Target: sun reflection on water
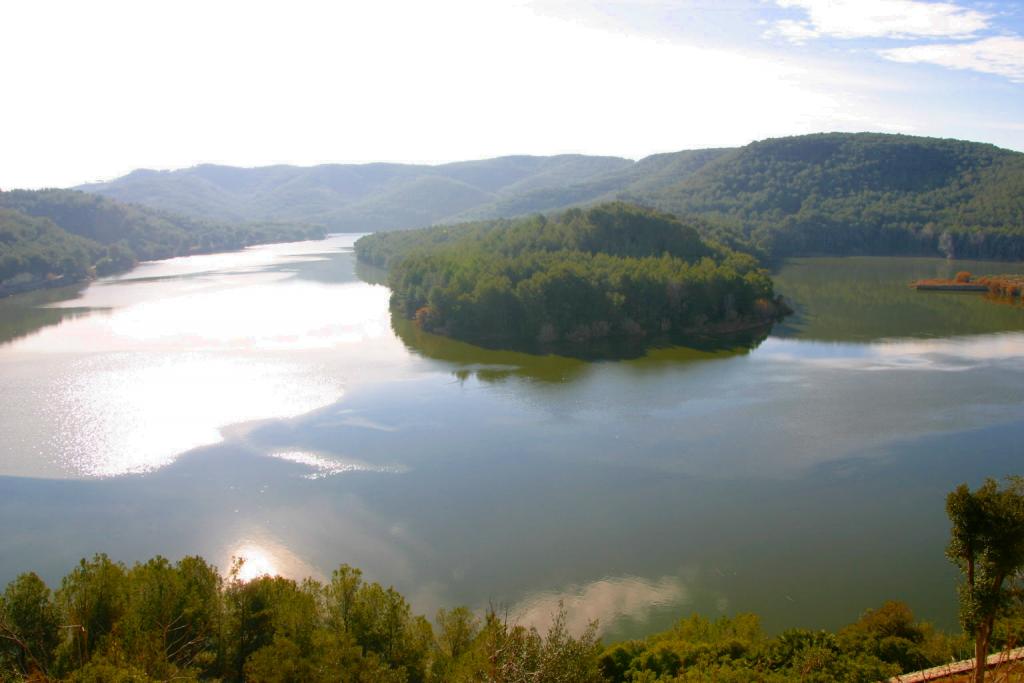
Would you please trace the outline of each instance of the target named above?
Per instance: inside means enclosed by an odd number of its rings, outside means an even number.
[[[234,575],[241,581],[246,582],[262,576],[277,576],[279,572],[270,554],[264,549],[256,545],[248,544],[237,549],[234,554],[236,571]]]
[[[168,464],[184,451],[221,442],[224,427],[267,419],[292,418],[338,401],[351,375],[351,365],[388,351],[379,340],[391,337],[386,288],[355,282],[316,282],[292,277],[288,270],[265,270],[323,259],[322,253],[349,249],[354,235],[318,243],[281,245],[228,254],[195,257],[145,264],[126,276],[93,284],[73,304],[103,310],[43,329],[4,346],[0,359],[16,370],[0,377],[0,394],[8,390],[18,396],[4,420],[20,425],[11,440],[24,445],[6,471],[54,476],[108,476],[146,472]],[[319,461],[310,465],[322,476],[360,468],[360,464]],[[38,462],[38,444],[45,444],[46,463]],[[22,384],[31,368],[30,392]]]
[[[228,554],[228,561],[225,566],[230,567],[227,576],[244,582],[265,576],[281,576],[299,581],[308,577],[323,579],[322,574],[317,569],[301,559],[285,546],[261,534],[244,538],[231,548]]]
[[[106,476],[144,472],[166,465],[185,450],[221,441],[219,426],[271,417],[286,418],[304,413],[338,399],[342,392],[339,381],[318,375],[315,368],[292,363],[282,359],[247,359],[217,354],[186,353],[173,355],[125,354],[85,360],[57,398],[58,413],[67,416],[58,433],[56,446],[66,469],[88,476]]]
[[[311,470],[305,477],[309,479],[319,479],[344,473],[357,472],[404,473],[407,468],[396,466],[379,466],[344,458],[330,457],[306,451],[279,451],[268,454],[272,457],[305,466]]]

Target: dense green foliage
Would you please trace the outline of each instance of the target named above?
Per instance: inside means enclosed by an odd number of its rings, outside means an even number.
[[[161,680],[215,680],[263,683],[305,683],[346,681],[366,683],[505,681],[556,681],[580,683],[603,681],[598,668],[599,647],[593,627],[579,637],[567,633],[563,616],[558,615],[546,633],[510,624],[493,613],[480,617],[463,608],[438,611],[435,624],[413,614],[406,600],[395,589],[364,581],[359,570],[342,565],[326,583],[265,576],[242,582],[234,571],[226,580],[201,558],[187,557],[174,564],[161,557],[128,568],[99,554],[79,564],[53,593],[35,574],[25,574],[10,583],[0,599],[0,680],[21,680],[32,675],[77,682],[134,683]]]
[[[167,173],[144,171],[86,189],[119,199],[219,219],[312,220],[343,230],[405,229],[441,223],[527,215],[618,199],[682,215],[701,216],[705,234],[722,243],[775,256],[826,254],[917,254],[1009,259],[1024,259],[1024,154],[980,143],[899,135],[831,133],[765,140],[736,149],[692,150],[651,156],[636,162],[603,156],[512,157],[431,167],[387,164],[249,169],[204,166]]]
[[[27,191],[0,192],[0,284],[0,293],[23,284],[29,286],[55,279],[66,281],[82,279],[93,272],[103,275],[128,269],[139,260],[159,259],[188,254],[231,250],[254,244],[323,237],[323,229],[309,226],[274,224],[256,224],[234,225],[211,223],[122,203],[102,197],[75,191],[59,190]]]
[[[927,624],[916,622],[909,608],[903,603],[887,602],[880,609],[866,611],[859,620],[835,633],[802,629],[790,629],[773,638],[763,634],[756,616],[747,614],[711,621],[695,615],[681,621],[672,629],[641,640],[617,644],[607,648],[600,661],[602,672],[612,683],[637,683],[707,681],[729,683],[803,681],[807,683],[878,681],[902,673],[949,661],[963,653],[964,640],[939,633]]]
[[[964,641],[940,634],[915,620],[905,604],[890,602],[836,633],[793,629],[772,638],[763,633],[754,615],[709,621],[694,615],[661,634],[604,647],[597,640],[595,623],[579,635],[568,632],[564,612],[558,612],[545,633],[515,624],[491,611],[480,616],[464,608],[438,611],[433,623],[415,614],[399,592],[364,580],[359,570],[342,564],[326,582],[265,576],[242,582],[234,569],[226,579],[200,557],[186,557],[174,564],[160,557],[128,567],[99,555],[76,566],[53,592],[36,574],[22,574],[0,595],[0,680],[55,680],[114,683],[165,680],[209,680],[296,683],[325,681],[465,683],[483,681],[518,683],[633,683],[661,681],[872,681],[960,656]]]
[[[771,281],[753,257],[701,239],[697,227],[664,214],[615,202],[584,210],[573,209],[551,218],[540,217],[366,236],[356,243],[357,255],[368,262],[388,266],[394,306],[401,315],[415,318],[424,329],[471,340],[585,341],[616,336],[637,336],[743,327],[768,322],[777,312]]]
[[[0,208],[0,282],[20,277],[27,281],[43,278],[49,274],[63,275],[70,279],[79,279],[86,276],[91,265],[95,263],[101,252],[100,245],[64,231],[49,219],[30,216],[10,209]]]
[[[680,183],[651,192],[631,193],[636,201],[668,210],[712,218],[727,231],[776,256],[819,254],[922,254],[966,258],[1024,259],[1024,155],[989,145],[953,140],[878,134],[823,134],[758,141],[713,161]]]
[[[983,662],[993,636],[996,619],[1011,612],[1021,599],[1021,579],[1024,574],[1024,477],[1008,477],[1005,488],[990,478],[973,493],[965,483],[948,495],[946,508],[953,525],[947,555],[963,571],[964,579],[959,589],[961,622],[965,632],[974,637],[976,661]],[[980,683],[984,680],[985,666],[978,666],[975,672],[975,682]]]

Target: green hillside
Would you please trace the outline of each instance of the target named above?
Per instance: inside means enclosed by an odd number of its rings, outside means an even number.
[[[821,254],[942,254],[953,257],[1024,259],[1024,155],[989,145],[963,141],[880,134],[821,134],[757,142],[724,155],[680,183],[626,197],[667,211],[704,216],[728,226],[730,232],[775,256]]]
[[[12,286],[40,281],[50,275],[65,276],[70,280],[85,277],[91,265],[95,263],[101,251],[101,246],[90,240],[83,239],[59,228],[54,222],[46,218],[33,217],[10,209],[0,208],[0,282]]]
[[[453,218],[453,220],[475,220],[517,216],[560,210],[575,206],[584,206],[603,201],[609,201],[628,196],[636,197],[683,181],[717,158],[733,150],[727,149],[685,150],[684,151],[650,156],[630,165],[596,177],[586,182],[548,187],[515,193],[506,193],[503,197],[492,202],[475,207]]]
[[[99,196],[76,191],[49,189],[37,191],[14,190],[0,193],[0,295],[46,285],[79,280],[94,274],[103,275],[127,269],[140,260],[150,260],[197,253],[231,250],[258,243],[314,238],[323,236],[322,228],[290,224],[237,224],[215,223],[123,203]]]

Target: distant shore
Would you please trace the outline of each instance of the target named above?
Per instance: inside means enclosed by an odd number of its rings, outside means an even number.
[[[925,281],[918,281],[911,284],[915,289],[923,291],[949,291],[972,292],[985,292],[989,289],[987,285],[976,283],[939,282]]]

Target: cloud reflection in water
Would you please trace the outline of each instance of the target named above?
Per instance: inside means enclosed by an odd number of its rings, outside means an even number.
[[[560,603],[566,608],[567,627],[572,634],[581,634],[591,622],[597,620],[599,633],[607,630],[619,620],[625,618],[643,622],[652,610],[661,607],[677,607],[690,601],[689,593],[681,578],[667,576],[653,581],[637,577],[610,577],[580,586],[573,586],[561,592],[543,592],[527,598],[510,610],[510,615],[517,623],[530,627],[535,627],[543,633],[551,624],[558,611]]]
[[[962,372],[993,363],[1010,363],[1020,367],[1024,362],[1024,333],[1003,333],[999,334],[921,340],[911,339],[891,339],[868,344],[823,343],[784,338],[768,338],[757,352],[760,356],[778,360],[789,361],[839,369],[876,371],[895,370]]]

